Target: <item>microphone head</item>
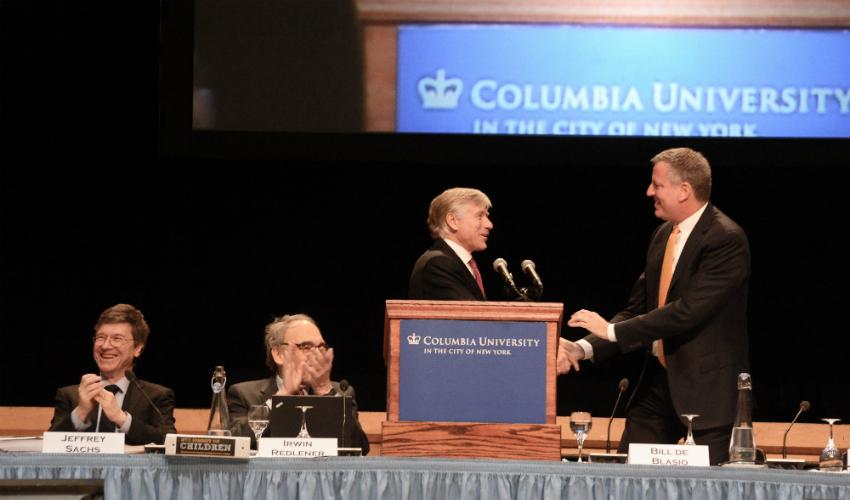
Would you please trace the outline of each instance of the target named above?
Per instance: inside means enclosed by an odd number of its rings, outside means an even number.
[[[502,268],[507,269],[507,263],[505,259],[503,258],[498,258],[494,260],[493,265],[493,269],[498,272],[499,272],[501,267]]]
[[[629,380],[626,378],[622,378],[624,379],[621,379],[618,386],[620,392],[624,392],[628,389],[629,385]]]
[[[521,268],[523,272],[528,273],[529,268],[533,270],[536,268],[535,263],[531,260],[526,259],[521,262]]]
[[[342,379],[339,383],[339,387],[341,392],[345,392],[349,388],[349,384],[347,380],[346,379]]]
[[[803,400],[800,405],[800,409],[801,411],[805,411],[809,410],[811,405],[809,401]]]
[[[132,382],[132,381],[136,379],[136,377],[132,369],[127,369],[124,374],[127,379]]]

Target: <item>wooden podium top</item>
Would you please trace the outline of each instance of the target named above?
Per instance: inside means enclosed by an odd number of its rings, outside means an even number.
[[[681,26],[718,26],[793,27],[850,27],[850,3],[845,0],[746,0],[728,1],[706,0],[683,0],[672,2],[664,0],[411,0],[357,0],[357,7],[361,20],[368,23],[445,22],[480,23],[558,23]]]
[[[445,319],[472,320],[533,321],[556,322],[560,324],[563,313],[563,304],[559,303],[474,301],[436,301],[414,300],[386,300],[386,320],[397,319]]]

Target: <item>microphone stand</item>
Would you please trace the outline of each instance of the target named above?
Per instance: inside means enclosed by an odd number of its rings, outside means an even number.
[[[610,453],[611,446],[609,445],[611,444],[610,439],[611,426],[613,421],[614,414],[612,412],[612,416],[609,419],[607,427],[606,440],[606,453]],[[620,396],[618,394],[618,402]]]
[[[157,415],[161,426],[165,423],[165,417],[147,393],[141,386],[138,381],[133,371],[127,370],[125,373],[126,378],[132,382],[137,389],[144,397],[153,409]]]
[[[797,413],[787,429],[786,430],[783,436],[782,454],[782,458],[785,459],[787,458],[787,448],[786,444],[787,436],[790,430],[802,412],[807,410],[809,405],[805,401],[803,405],[802,403]]]
[[[610,438],[611,428],[615,414],[622,396],[629,386],[628,379],[622,379],[618,385],[619,392],[607,426],[606,441],[606,451],[604,454],[600,453],[591,453],[590,458],[591,462],[626,463],[626,455],[617,453],[613,454],[611,452],[611,442]]]
[[[610,437],[611,427],[615,413],[622,395],[625,391],[625,387],[619,391],[618,396],[615,402],[614,408],[608,422],[607,428],[606,441],[606,453],[610,453]]]
[[[529,302],[533,302],[536,301],[529,296],[529,291],[527,287],[521,287],[514,291],[518,296],[520,301]]]
[[[800,408],[783,435],[782,448],[782,459],[769,459],[765,460],[768,467],[790,469],[798,469],[803,467],[804,461],[797,459],[787,459],[787,436],[796,421],[803,412],[808,410],[810,406],[809,401],[804,401],[800,404]]]

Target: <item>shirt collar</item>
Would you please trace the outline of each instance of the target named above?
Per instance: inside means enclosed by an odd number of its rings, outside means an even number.
[[[707,207],[708,203],[707,202],[693,214],[682,221],[678,225],[679,230],[682,237],[687,238],[694,228]]]
[[[449,239],[443,238],[446,243],[458,256],[464,264],[468,265],[469,261],[473,258],[471,253],[467,250],[457,243]]]

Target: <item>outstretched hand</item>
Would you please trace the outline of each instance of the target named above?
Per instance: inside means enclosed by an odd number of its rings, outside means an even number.
[[[583,309],[573,313],[567,324],[571,327],[579,327],[587,330],[596,337],[606,340],[608,340],[608,321],[595,312]]]
[[[559,342],[557,356],[557,365],[556,370],[558,375],[562,375],[568,373],[571,369],[580,370],[579,361],[583,359],[585,354],[583,349],[576,343],[559,337]]]

